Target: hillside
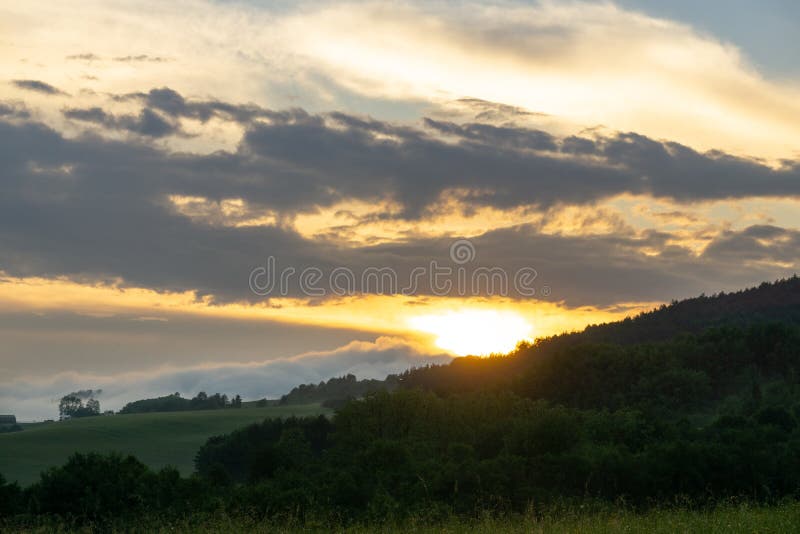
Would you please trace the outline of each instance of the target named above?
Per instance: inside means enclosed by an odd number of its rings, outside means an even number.
[[[800,323],[800,277],[795,276],[772,283],[765,282],[756,287],[745,289],[740,291],[709,296],[704,295],[671,303],[628,320],[587,327],[585,331],[572,337],[585,341],[624,343],[652,342],[671,338],[682,332],[697,333],[711,327],[726,325],[737,326],[774,321]]]
[[[495,387],[504,388],[525,387],[519,383],[524,375],[532,376],[538,368],[554,358],[562,357],[576,347],[609,345],[620,347],[610,352],[624,352],[626,346],[659,344],[682,338],[692,339],[713,336],[713,332],[733,328],[747,329],[751,325],[800,325],[800,278],[795,277],[732,293],[722,293],[712,296],[701,296],[671,303],[622,321],[590,326],[580,332],[567,333],[537,340],[535,344],[524,344],[508,355],[488,358],[469,357],[456,359],[446,365],[434,365],[410,370],[399,377],[401,387],[408,389],[419,388],[428,389],[442,393],[471,391]],[[765,347],[750,347],[757,352]],[[768,342],[753,339],[755,344]],[[753,332],[753,336],[763,335]]]
[[[343,406],[332,420],[308,419],[265,422],[208,441],[197,455],[197,469],[202,475],[247,483],[279,508],[300,490],[307,502],[320,503],[333,514],[386,514],[393,510],[408,514],[438,506],[464,514],[480,509],[522,512],[532,501],[540,504],[590,498],[645,507],[658,503],[687,502],[713,504],[733,497],[768,502],[800,496],[800,326],[798,311],[800,285],[795,278],[732,294],[692,299],[667,306],[633,319],[538,341],[504,357],[456,359],[452,364],[411,370],[399,376],[400,388],[394,392],[379,392]]]
[[[152,413],[91,417],[58,422],[26,425],[25,431],[0,435],[0,473],[8,479],[26,485],[37,480],[40,472],[49,467],[63,464],[72,452],[96,451],[101,452],[115,451],[134,455],[153,469],[169,465],[175,466],[185,475],[192,472],[194,455],[200,446],[211,436],[230,432],[240,427],[272,417],[315,415],[327,411],[317,405],[297,405],[284,407],[246,408],[231,410]]]
[[[753,325],[783,325],[800,324],[800,278],[794,277],[739,291],[708,296],[704,295],[672,303],[621,321],[589,326],[579,332],[571,332],[537,340],[535,344],[523,344],[510,354],[488,357],[458,357],[448,364],[426,366],[409,370],[399,375],[390,375],[384,380],[358,380],[354,377],[335,378],[319,384],[301,384],[280,399],[281,404],[329,403],[334,407],[338,407],[343,399],[358,398],[371,391],[420,388],[444,394],[496,389],[509,389],[534,397],[543,393],[526,392],[526,382],[540,380],[532,377],[543,372],[546,362],[555,357],[569,358],[575,347],[584,347],[576,352],[596,351],[609,352],[603,345],[618,346],[610,351],[626,354],[618,361],[634,364],[637,359],[635,345],[664,344],[684,336],[706,338],[715,335],[725,337],[724,329],[745,329]],[[600,383],[613,378],[594,371]],[[614,367],[609,373],[622,372],[621,368]],[[738,374],[757,371],[748,368]],[[751,344],[765,341],[744,341]],[[754,337],[764,333],[753,332]]]

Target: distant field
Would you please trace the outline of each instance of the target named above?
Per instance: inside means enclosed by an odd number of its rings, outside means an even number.
[[[253,407],[235,409],[101,416],[59,422],[25,425],[25,431],[0,435],[0,472],[9,480],[17,480],[22,486],[36,481],[40,472],[48,467],[63,464],[69,455],[77,451],[116,451],[126,454],[132,454],[151,467],[158,468],[168,465],[176,466],[184,475],[193,472],[193,456],[208,437],[229,432],[238,428],[273,417],[316,415],[330,412],[316,404],[312,405]]]

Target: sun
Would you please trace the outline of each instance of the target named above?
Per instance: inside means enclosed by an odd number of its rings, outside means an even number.
[[[432,334],[436,337],[435,346],[460,356],[469,355],[486,355],[494,353],[504,353],[513,350],[520,341],[532,339],[533,327],[520,314],[508,311],[482,310],[464,310],[431,315],[416,316],[409,319],[409,325],[416,330]]]

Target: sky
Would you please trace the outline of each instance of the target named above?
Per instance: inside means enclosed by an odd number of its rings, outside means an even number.
[[[519,342],[619,319],[676,299],[733,290],[795,274],[800,257],[800,72],[798,68],[800,9],[789,0],[710,2],[627,0],[615,2],[250,2],[89,0],[85,2],[0,2],[0,409],[23,420],[53,418],[59,397],[74,390],[100,389],[103,409],[117,409],[130,400],[173,393],[221,392],[250,399],[281,396],[296,385],[352,373],[368,379],[466,355],[509,351]]]

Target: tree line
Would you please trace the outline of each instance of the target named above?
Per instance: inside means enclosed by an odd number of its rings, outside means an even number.
[[[127,404],[118,412],[122,414],[183,411],[194,410],[210,410],[242,407],[242,400],[239,394],[229,399],[227,395],[218,393],[210,395],[201,391],[194,397],[188,399],[183,397],[177,392],[170,395],[154,398],[138,400]]]
[[[280,398],[278,404],[283,405],[321,403],[327,407],[337,407],[342,405],[348,400],[360,398],[370,393],[378,391],[390,391],[398,388],[398,375],[389,375],[384,380],[368,379],[358,380],[356,376],[351,373],[341,377],[335,377],[317,384],[302,384],[293,388],[290,392]]]
[[[62,397],[59,402],[59,420],[74,418],[88,417],[100,415],[100,402],[94,397],[101,394],[102,390],[95,391],[90,389],[70,393]]]

